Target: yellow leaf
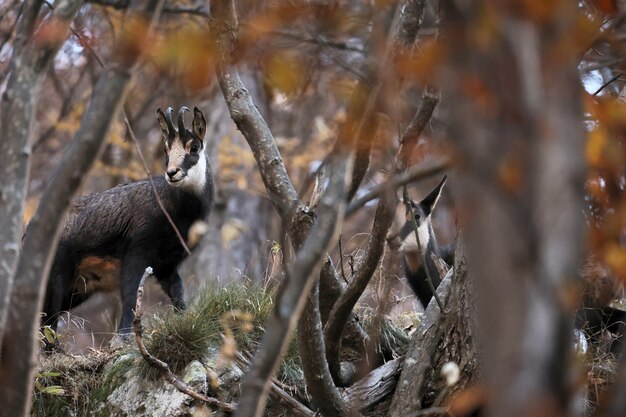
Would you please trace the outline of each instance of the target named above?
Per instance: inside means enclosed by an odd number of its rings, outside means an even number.
[[[598,166],[602,164],[604,151],[607,145],[607,132],[601,128],[597,128],[589,133],[589,137],[587,141],[585,152],[586,159],[590,166],[594,167]]]

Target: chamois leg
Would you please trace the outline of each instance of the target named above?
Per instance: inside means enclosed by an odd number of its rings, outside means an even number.
[[[59,314],[65,310],[69,310],[70,306],[67,301],[71,295],[70,282],[73,278],[74,270],[74,264],[71,257],[68,255],[69,251],[60,244],[54,259],[49,276],[43,309],[43,314],[41,321],[41,326],[49,326],[56,331],[57,329]],[[52,351],[58,349],[58,341],[52,344],[45,340],[45,351]]]
[[[62,302],[65,295],[62,290],[58,285],[52,285],[49,282],[44,302],[43,313],[41,320],[42,327],[44,325],[50,326],[53,330],[57,330],[58,316],[62,309]],[[53,275],[49,278],[52,279]]]
[[[144,272],[146,267],[151,266],[144,256],[136,251],[131,251],[126,254],[122,260],[120,275],[120,284],[122,308],[122,313],[117,332],[121,336],[128,337],[132,330],[132,324],[134,317],[134,311],[136,303],[137,292],[141,278]]]
[[[43,334],[43,326],[50,326],[53,330],[57,330],[58,319],[59,315],[62,310],[62,302],[64,295],[60,288],[53,286],[52,287],[49,282],[44,303],[43,314],[41,318],[41,324],[42,328],[40,330]],[[44,336],[43,340],[44,344],[44,351],[50,353],[60,349],[58,339],[51,343]],[[49,278],[52,279],[53,275]]]
[[[187,306],[184,300],[184,291],[183,282],[178,272],[175,269],[174,272],[170,274],[167,280],[159,280],[162,287],[170,299],[175,309],[181,311],[186,310]]]

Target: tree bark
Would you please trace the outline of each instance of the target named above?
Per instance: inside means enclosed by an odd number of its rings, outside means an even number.
[[[82,0],[68,0],[59,4],[50,17],[39,26],[55,27],[58,32],[58,38],[48,39],[43,42],[36,43],[33,37],[38,26],[37,19],[42,3],[38,1],[29,1],[25,3],[17,30],[14,51],[10,64],[7,86],[2,98],[2,111],[0,122],[0,176],[3,180],[0,189],[0,274],[0,341],[4,335],[10,298],[19,254],[22,231],[22,219],[30,168],[31,134],[36,101],[42,84],[54,57],[65,39],[71,20],[82,4]]]
[[[1,416],[27,416],[30,410],[34,367],[34,358],[37,348],[37,330],[50,267],[65,215],[71,203],[71,199],[85,179],[85,175],[98,155],[113,118],[117,115],[123,101],[126,89],[139,60],[140,50],[129,52],[128,45],[121,43],[118,47],[115,63],[104,72],[94,90],[92,100],[75,137],[42,197],[40,204],[24,239],[23,249],[18,262],[15,285],[12,294],[7,331],[2,342],[3,355],[0,359],[0,373],[4,376],[0,381],[0,403],[4,404],[0,411]],[[144,18],[154,23],[160,13],[161,1],[149,1],[145,7]],[[142,36],[148,36],[146,31]]]
[[[451,62],[455,75],[445,81],[455,99],[450,105],[452,122],[450,136],[454,139],[463,174],[458,177],[461,217],[467,229],[468,261],[475,277],[481,356],[488,400],[487,415],[500,416],[565,415],[568,404],[566,370],[570,353],[569,343],[572,323],[572,306],[565,301],[575,284],[582,252],[584,168],[582,147],[584,143],[580,82],[578,78],[576,48],[561,48],[558,58],[553,55],[557,44],[574,36],[580,17],[575,3],[559,0],[546,8],[550,19],[539,20],[515,13],[512,4],[493,5],[488,2],[446,3],[450,27]],[[500,24],[489,36],[489,47],[485,48],[475,33],[486,13]]]
[[[464,245],[460,239],[456,252],[454,269],[450,270],[440,285],[437,291],[443,303],[445,312],[441,312],[436,301],[432,298],[412,339],[408,354],[404,360],[402,371],[390,410],[390,417],[403,417],[410,411],[417,411],[425,408],[446,406],[455,393],[473,384],[479,379],[478,354],[475,335],[475,302],[472,284],[467,267]],[[452,386],[447,387],[440,374],[443,365],[449,362],[455,363],[460,368],[460,380]]]
[[[336,388],[326,360],[324,340],[319,304],[319,281],[317,281],[307,298],[303,313],[298,325],[298,339],[302,360],[303,371],[307,382],[307,389],[314,400],[317,407],[323,416],[346,416],[349,412],[340,394]]]
[[[312,228],[313,213],[301,203],[289,178],[272,134],[241,81],[237,70],[231,63],[231,54],[235,45],[238,27],[235,6],[233,0],[223,0],[212,3],[212,31],[215,37],[219,57],[216,67],[219,83],[233,120],[248,142],[253,152],[269,197],[280,216],[298,253],[292,267],[287,269],[287,278],[277,294],[276,306],[265,327],[266,332],[257,352],[254,362],[242,384],[242,394],[237,415],[248,416],[260,416],[263,412],[270,384],[270,378],[278,364],[316,278],[312,272],[336,235],[343,219],[347,182],[352,171],[353,157],[352,153],[353,143],[352,139],[338,145],[329,161],[330,171],[328,188],[320,201],[317,220]]]

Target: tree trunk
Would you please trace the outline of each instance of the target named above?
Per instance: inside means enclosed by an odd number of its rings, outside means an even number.
[[[439,287],[438,292],[444,305],[445,313],[441,313],[435,299],[431,300],[419,325],[413,336],[392,403],[390,413],[391,417],[402,417],[411,411],[417,411],[425,408],[447,406],[456,393],[474,384],[479,378],[478,356],[475,333],[475,304],[474,293],[466,262],[465,248],[460,242],[456,252],[454,269],[450,271]],[[460,380],[449,387],[441,374],[443,366],[449,363],[455,363],[460,371]]]
[[[127,87],[141,55],[140,50],[134,49],[145,40],[149,30],[148,26],[143,34],[135,38],[137,44],[121,41],[117,48],[116,60],[102,75],[93,92],[92,100],[72,144],[64,156],[44,194],[24,241],[24,248],[18,261],[15,284],[12,293],[7,330],[2,341],[2,355],[0,359],[0,404],[0,416],[25,416],[29,414],[34,377],[34,359],[37,349],[37,331],[50,267],[65,215],[71,203],[72,198],[84,180],[86,173],[99,154],[112,120],[121,108]],[[150,0],[145,5],[143,18],[153,23],[159,15],[161,6],[159,1]],[[75,13],[78,9],[79,3],[74,5]],[[131,20],[139,17],[133,15]]]
[[[463,208],[460,216],[466,231],[468,262],[476,279],[476,294],[482,367],[488,399],[487,416],[565,415],[569,403],[567,366],[570,350],[573,304],[567,300],[578,280],[578,268],[582,258],[584,167],[583,153],[584,131],[582,122],[581,89],[577,71],[578,57],[574,49],[561,46],[579,30],[580,16],[575,3],[557,0],[543,10],[550,19],[536,19],[530,14],[519,13],[512,3],[467,2],[445,3],[452,49],[450,59],[453,67],[444,83],[455,98],[450,104],[452,122],[450,132],[463,175],[458,175],[459,207]],[[487,30],[484,19],[487,15],[499,24],[485,39],[475,35],[478,27]]]
[[[82,4],[82,0],[68,0],[57,5],[51,17],[45,21],[45,25],[57,25],[58,38],[38,43],[32,38],[38,25],[37,19],[42,3],[38,1],[25,2],[18,27],[6,90],[2,96],[2,108],[0,124],[0,175],[2,182],[0,189],[0,273],[0,341],[4,334],[10,297],[19,253],[22,231],[22,218],[30,169],[31,139],[32,122],[36,103],[43,80],[53,59],[61,45],[72,19]]]

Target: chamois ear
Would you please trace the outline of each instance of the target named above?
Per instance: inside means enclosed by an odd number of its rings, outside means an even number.
[[[196,107],[194,107],[194,116],[192,124],[193,134],[198,137],[203,142],[206,132],[206,121],[204,116],[202,112]]]
[[[430,215],[434,209],[438,200],[441,195],[442,190],[447,180],[447,175],[445,175],[439,184],[422,200],[419,204],[422,208],[426,216]]]
[[[175,132],[171,118],[171,113],[173,110],[171,107],[167,109],[167,118],[160,108],[157,109],[156,114],[157,120],[163,136],[166,139],[175,136]]]

